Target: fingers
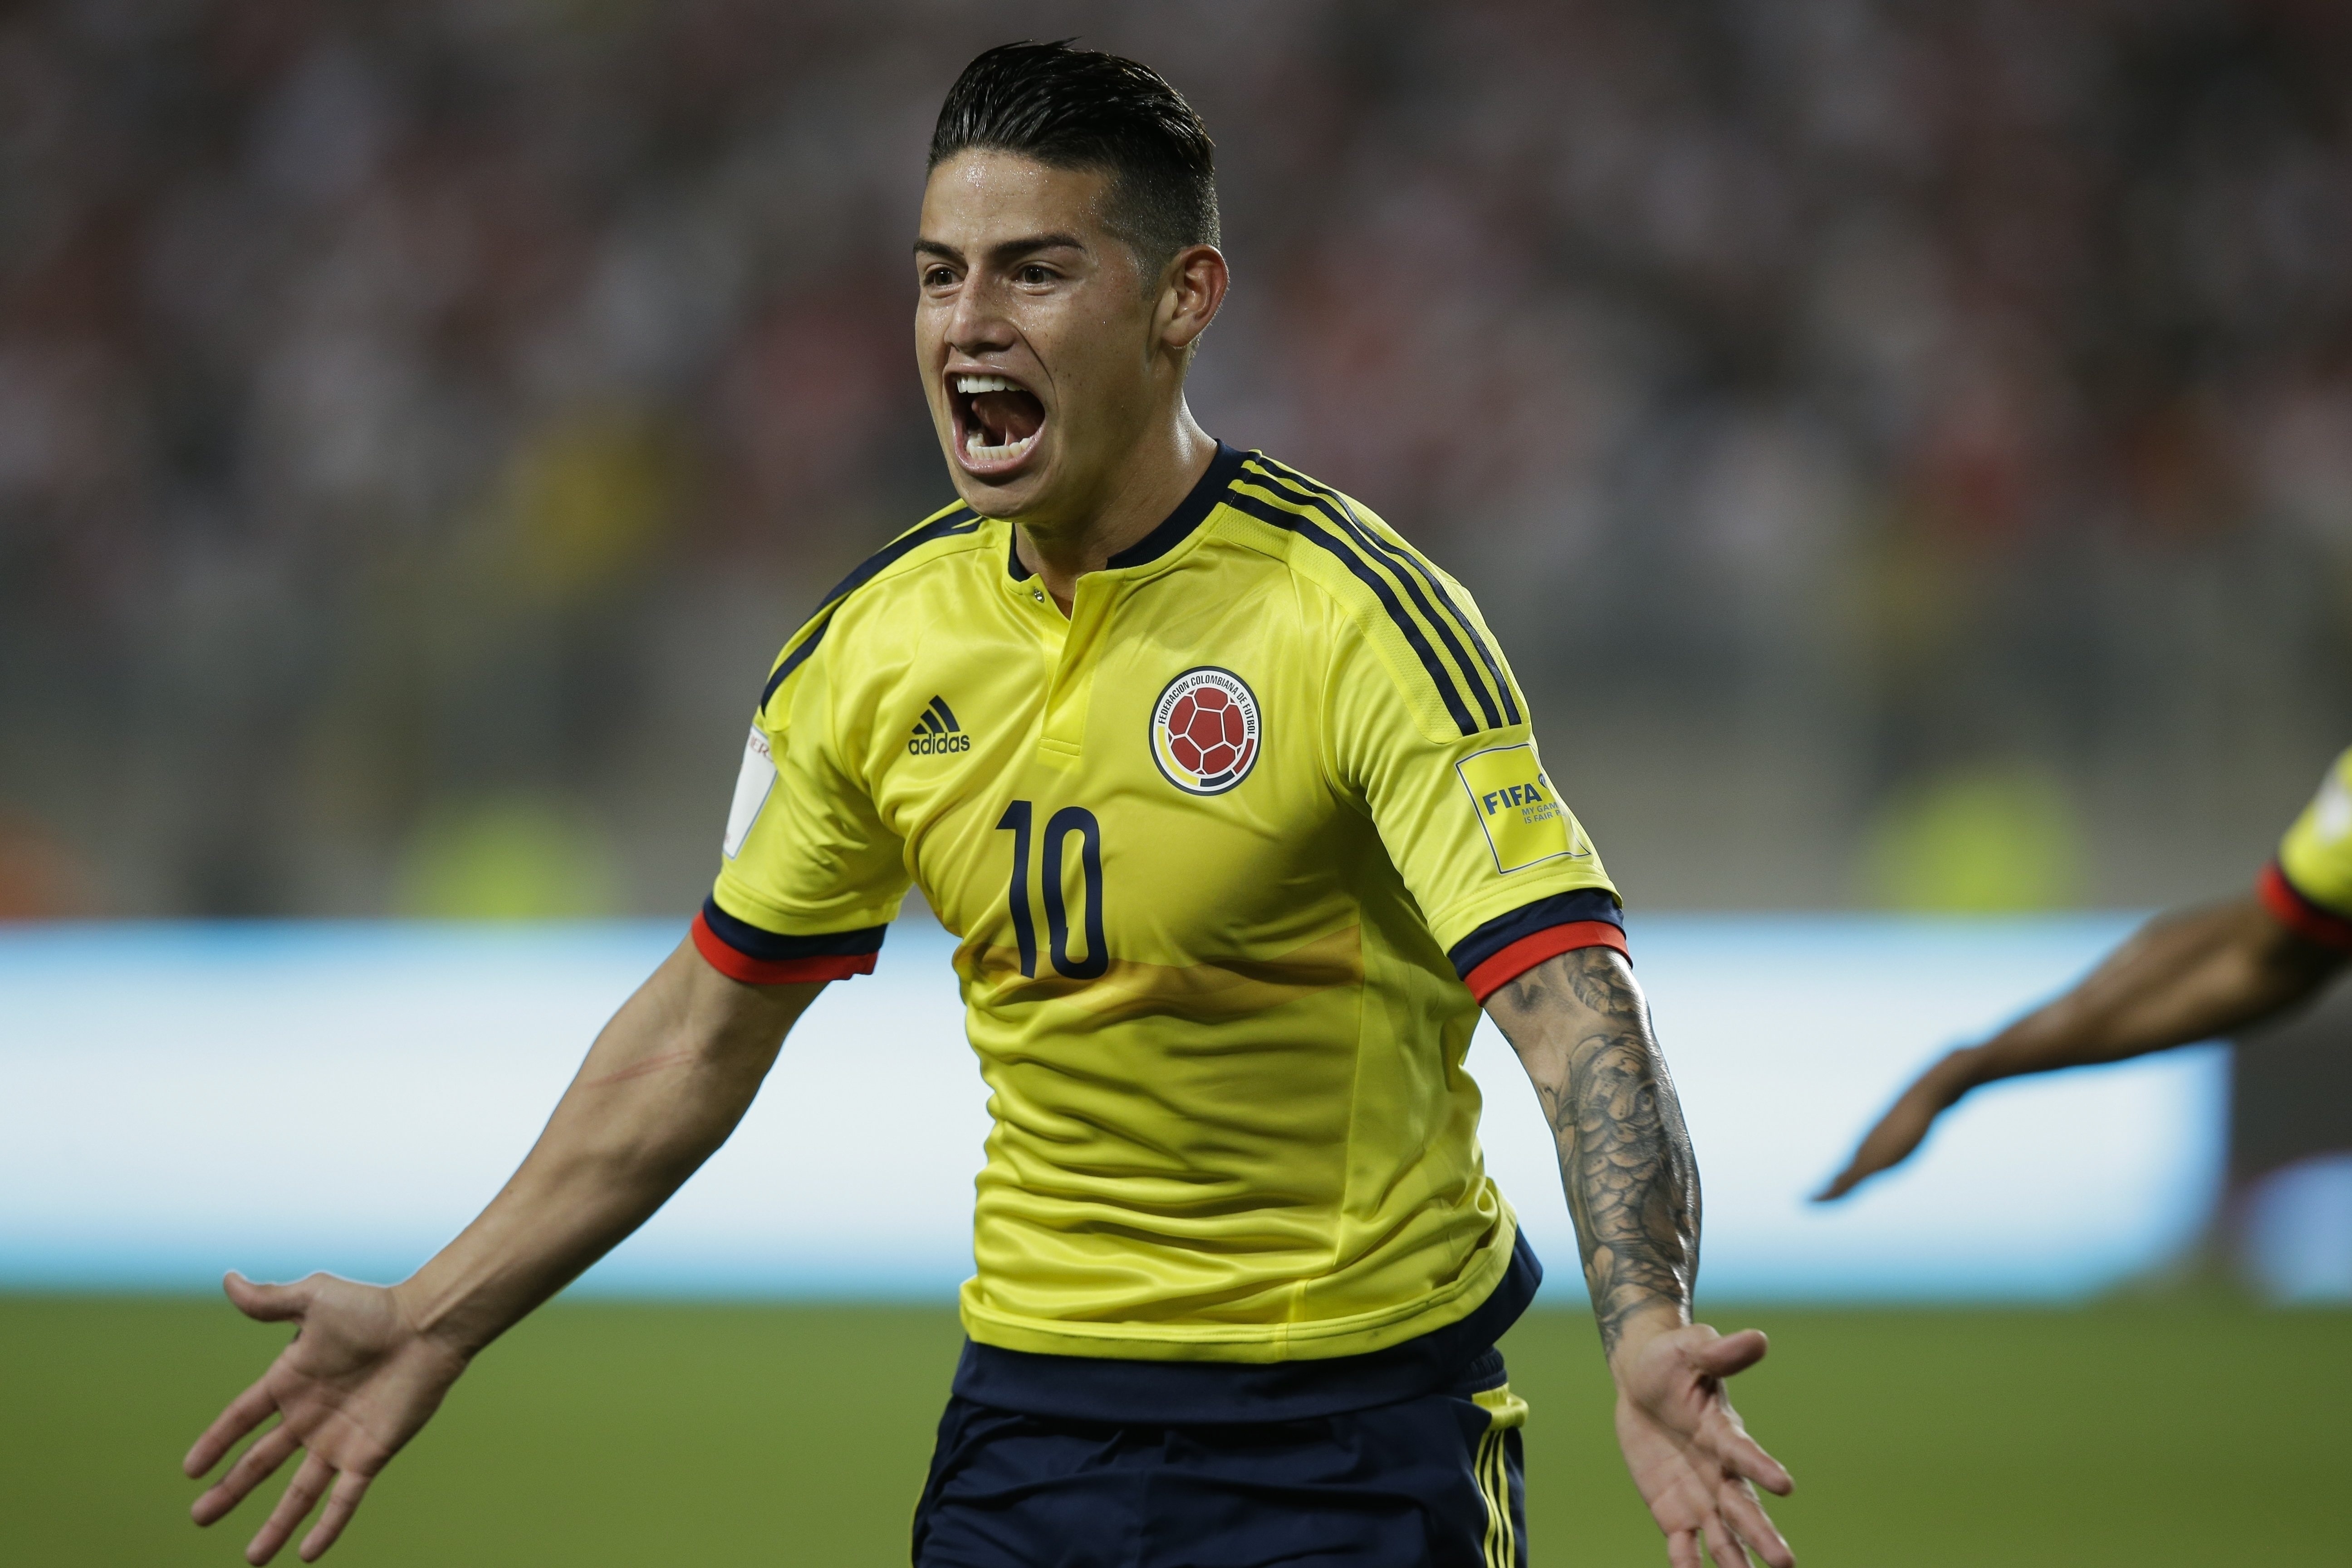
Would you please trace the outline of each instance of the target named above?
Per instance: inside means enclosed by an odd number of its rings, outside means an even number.
[[[1811,1198],[1814,1203],[1827,1203],[1842,1197],[1869,1177],[1899,1162],[1908,1152],[1908,1147],[1891,1147],[1886,1137],[1887,1121],[1884,1120],[1870,1130],[1851,1157],[1846,1166]]]
[[[1751,1329],[1694,1344],[1687,1352],[1692,1362],[1703,1372],[1717,1378],[1727,1378],[1759,1363],[1769,1352],[1769,1340],[1762,1331]]]
[[[231,1510],[257,1486],[277,1469],[301,1445],[293,1433],[282,1424],[265,1434],[238,1460],[221,1479],[197,1498],[190,1511],[197,1525],[208,1525]]]
[[[1790,1496],[1794,1488],[1791,1473],[1742,1429],[1735,1429],[1731,1436],[1717,1443],[1717,1458],[1725,1471],[1779,1496]]]
[[[1835,1200],[1871,1176],[1902,1163],[1918,1148],[1942,1110],[1948,1107],[1954,1096],[1939,1088],[1940,1068],[1923,1075],[1910,1085],[1894,1105],[1864,1135],[1846,1168],[1814,1196],[1817,1203]]]
[[[1902,1162],[1916,1147],[1919,1138],[1906,1139],[1899,1147],[1887,1147],[1881,1141],[1877,1128],[1873,1132],[1857,1150],[1845,1168],[1811,1198],[1814,1203],[1827,1203],[1841,1198],[1864,1181]]]
[[[1670,1568],[1706,1568],[1696,1530],[1682,1530],[1669,1532],[1667,1538],[1668,1557]]]
[[[1720,1519],[1710,1518],[1705,1531],[1709,1552],[1720,1568],[1752,1568],[1747,1551],[1735,1531],[1726,1527]]]
[[[1713,1393],[1710,1408],[1704,1414],[1691,1438],[1719,1473],[1760,1486],[1776,1496],[1788,1496],[1794,1489],[1790,1473],[1749,1434],[1719,1387]],[[1762,1354],[1759,1332],[1754,1355],[1742,1363],[1750,1364]]]
[[[314,1507],[335,1476],[334,1467],[315,1453],[309,1455],[267,1521],[245,1550],[247,1562],[257,1566],[268,1563]]]
[[[233,1400],[198,1438],[183,1461],[184,1472],[192,1478],[203,1476],[239,1440],[271,1414],[277,1406],[264,1379],[258,1380]]]
[[[1736,1483],[1725,1488],[1720,1499],[1721,1511],[1746,1544],[1774,1568],[1793,1568],[1794,1557],[1792,1552],[1759,1501],[1748,1489]]]
[[[371,1479],[346,1471],[337,1479],[322,1516],[302,1542],[299,1555],[304,1563],[314,1562],[332,1545],[359,1505],[369,1487]]]
[[[1703,1415],[1690,1440],[1718,1473],[1759,1485],[1777,1496],[1788,1496],[1793,1489],[1793,1477],[1748,1432],[1719,1389],[1713,1396],[1713,1407]]]
[[[1667,1397],[1670,1404],[1697,1395],[1694,1424],[1684,1426],[1693,1415],[1664,1416],[1664,1405],[1652,1405],[1650,1417],[1659,1421],[1672,1442],[1692,1452],[1693,1461],[1717,1473],[1741,1477],[1778,1495],[1788,1495],[1794,1486],[1790,1473],[1747,1433],[1719,1384],[1761,1362],[1769,1352],[1769,1340],[1761,1331],[1745,1330],[1725,1337],[1703,1323],[1676,1331],[1669,1350],[1673,1360],[1656,1364],[1674,1387],[1663,1395],[1654,1387],[1648,1398]],[[1638,1390],[1628,1391],[1637,1400],[1646,1397]],[[1699,1386],[1690,1387],[1695,1373]]]
[[[1793,1491],[1793,1479],[1790,1472],[1736,1422],[1731,1436],[1720,1445],[1720,1457],[1727,1470],[1778,1496],[1786,1497]]]
[[[1812,1194],[1810,1201],[1818,1204],[1832,1202],[1843,1196],[1880,1167],[1874,1165],[1866,1168],[1858,1152],[1848,1165],[1822,1187]]]
[[[247,1316],[260,1321],[279,1321],[299,1319],[310,1305],[316,1293],[318,1275],[291,1285],[258,1284],[232,1270],[224,1277],[224,1289],[234,1304]]]

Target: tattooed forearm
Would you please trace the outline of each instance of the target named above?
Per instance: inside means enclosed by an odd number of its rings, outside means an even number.
[[[1627,1323],[1644,1311],[1664,1306],[1687,1320],[1701,1225],[1698,1179],[1688,1137],[1666,1066],[1654,1040],[1643,998],[1625,960],[1611,948],[1589,948],[1559,955],[1524,973],[1488,999],[1487,1008],[1528,1068],[1554,1133],[1567,1196],[1579,1237],[1585,1274],[1606,1352],[1612,1352]]]

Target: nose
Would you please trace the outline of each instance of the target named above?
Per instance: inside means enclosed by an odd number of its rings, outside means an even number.
[[[970,276],[958,291],[946,327],[946,342],[957,353],[972,355],[1010,347],[1013,341],[1013,326],[1002,310],[998,294],[982,276]]]

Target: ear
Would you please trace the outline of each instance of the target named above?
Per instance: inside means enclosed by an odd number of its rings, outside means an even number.
[[[1156,338],[1162,347],[1180,353],[1191,347],[1217,314],[1230,284],[1226,260],[1213,246],[1197,245],[1180,250],[1166,268],[1155,316]]]

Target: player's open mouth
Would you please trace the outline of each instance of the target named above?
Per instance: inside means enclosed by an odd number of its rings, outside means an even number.
[[[959,458],[967,470],[982,477],[999,477],[1019,467],[1034,447],[1046,420],[1041,399],[1012,379],[996,374],[954,373],[950,375],[950,401],[953,410]]]

